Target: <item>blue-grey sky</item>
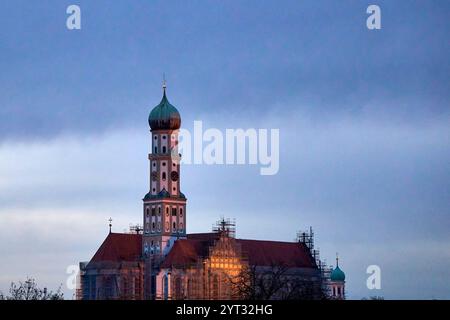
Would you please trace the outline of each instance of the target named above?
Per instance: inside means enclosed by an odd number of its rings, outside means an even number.
[[[238,237],[293,241],[297,230],[314,227],[321,256],[332,264],[336,250],[340,253],[342,269],[347,273],[347,291],[350,299],[379,294],[388,298],[450,298],[450,61],[450,3],[446,1],[81,1],[4,1],[0,3],[0,246],[3,264],[0,268],[0,290],[5,290],[10,281],[32,276],[52,288],[66,283],[66,266],[89,259],[106,236],[108,218],[112,215],[116,232],[141,221],[141,198],[148,190],[148,166],[146,156],[149,151],[148,112],[160,101],[162,73],[166,73],[169,100],[181,111],[183,127],[191,130],[194,120],[203,120],[205,128],[280,128],[280,172],[274,176],[260,176],[258,166],[224,166],[186,165],[181,169],[182,191],[188,196],[188,232],[207,231],[222,214],[237,219]],[[81,6],[82,30],[69,31],[66,27],[66,7],[72,3]],[[370,31],[366,28],[366,7],[377,3],[381,8],[382,30]],[[366,268],[375,263],[382,269],[382,290],[366,289]]]

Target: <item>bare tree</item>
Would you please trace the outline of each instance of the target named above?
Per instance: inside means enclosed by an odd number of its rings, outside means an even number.
[[[314,280],[310,278],[304,277],[292,271],[292,269],[284,265],[274,265],[267,267],[247,266],[242,269],[240,273],[236,276],[229,278],[233,294],[237,298],[245,300],[314,300],[327,299],[328,295],[323,288],[321,278]]]
[[[27,278],[24,282],[21,281],[17,284],[12,281],[9,291],[9,297],[0,292],[0,300],[63,300],[63,294],[61,291],[61,285],[56,292],[48,291],[47,288],[39,288],[34,278]]]

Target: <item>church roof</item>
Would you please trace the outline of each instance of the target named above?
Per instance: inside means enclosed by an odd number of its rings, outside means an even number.
[[[110,233],[108,235],[91,260],[90,263],[97,262],[112,262],[131,261],[135,261],[139,259],[141,255],[142,251],[142,235],[138,234]]]
[[[248,258],[250,265],[265,266],[278,265],[282,265],[290,267],[317,268],[314,260],[311,256],[308,249],[304,244],[297,242],[291,242],[271,241],[259,240],[237,239],[238,243],[240,243],[243,252]]]
[[[250,265],[263,266],[282,265],[290,267],[309,268],[317,268],[314,260],[311,256],[307,247],[303,243],[259,240],[236,239],[237,243],[241,245],[242,252],[247,259]],[[200,257],[207,257],[209,248],[218,237],[217,233],[200,233],[198,234],[188,234],[187,239],[177,240],[161,266],[164,268],[191,263],[196,263]]]
[[[304,244],[296,242],[289,242],[258,240],[240,239],[236,239],[237,243],[241,245],[242,252],[247,259],[250,265],[263,266],[282,265],[290,267],[309,268],[317,268],[314,260],[311,256],[308,249]],[[110,233],[104,241],[89,263],[100,262],[111,262],[136,261],[140,259],[142,252],[142,234],[135,234]],[[180,239],[175,242],[172,249],[166,257],[161,267],[166,268],[194,263],[209,255],[209,248],[218,238],[218,233],[198,233],[196,234],[188,234],[186,239]]]

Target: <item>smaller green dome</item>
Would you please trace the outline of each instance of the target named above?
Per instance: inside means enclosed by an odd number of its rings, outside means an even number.
[[[149,115],[148,122],[152,130],[175,130],[180,128],[181,124],[181,118],[179,113],[177,109],[171,104],[169,102],[166,96],[165,86],[162,100],[157,106],[153,108]]]
[[[340,266],[336,266],[336,267],[331,273],[330,277],[331,281],[345,281],[345,273],[338,267]]]

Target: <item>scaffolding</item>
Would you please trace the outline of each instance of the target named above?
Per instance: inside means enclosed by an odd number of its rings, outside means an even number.
[[[221,236],[225,236],[233,238],[235,238],[236,232],[236,223],[234,219],[232,220],[228,218],[227,219],[223,218],[221,218],[221,219],[217,221],[215,225],[214,224],[212,228],[213,232],[220,234],[218,235]]]
[[[321,283],[322,289],[325,294],[329,296],[330,288],[329,283],[330,279],[330,275],[332,271],[332,267],[327,265],[326,260],[320,260],[320,249],[315,249],[314,244],[314,232],[311,226],[308,231],[301,231],[297,232],[297,237],[296,241],[305,245],[309,249],[311,256],[314,260],[317,266],[320,273]]]
[[[131,234],[142,234],[143,232],[143,226],[138,224],[132,225],[134,224],[130,224],[128,233]]]

